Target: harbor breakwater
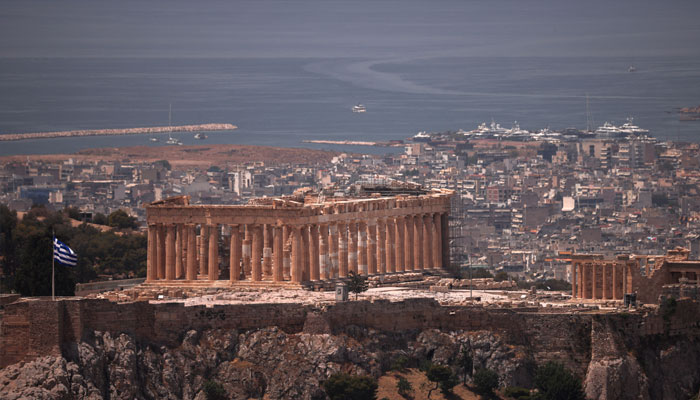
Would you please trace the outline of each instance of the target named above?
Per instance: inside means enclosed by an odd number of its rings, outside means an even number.
[[[13,141],[31,139],[86,136],[130,135],[141,134],[153,134],[173,132],[217,131],[237,130],[237,126],[231,124],[209,123],[207,124],[186,125],[172,126],[148,127],[116,129],[75,130],[69,131],[44,132],[9,134],[0,135],[0,141]]]

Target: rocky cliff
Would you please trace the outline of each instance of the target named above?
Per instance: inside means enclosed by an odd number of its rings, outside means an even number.
[[[456,316],[457,310],[427,302],[409,305],[413,313],[395,314],[395,321],[382,323],[370,319],[360,322],[352,317],[353,312],[372,312],[374,305],[359,302],[336,308],[305,308],[302,322],[281,326],[271,325],[260,315],[259,326],[237,322],[228,326],[216,326],[226,314],[210,313],[210,324],[184,324],[177,335],[152,335],[145,329],[90,329],[94,324],[84,322],[80,341],[65,335],[57,352],[23,356],[24,360],[7,366],[0,371],[0,397],[4,399],[36,398],[55,399],[162,399],[204,399],[203,385],[208,379],[221,383],[231,398],[325,398],[319,383],[338,371],[381,376],[401,357],[412,367],[428,361],[452,366],[461,375],[457,360],[462,349],[467,347],[473,356],[475,365],[496,370],[503,386],[531,386],[536,365],[548,360],[561,360],[583,377],[588,398],[609,399],[684,399],[697,393],[700,385],[700,339],[697,303],[682,305],[672,311],[623,314],[581,314],[522,311],[476,310],[467,318],[449,323],[439,319],[426,320],[422,310],[432,315],[444,311],[446,316]],[[407,304],[382,304],[377,310],[407,310]],[[83,319],[90,319],[84,309],[80,314]],[[501,314],[508,324],[493,316]],[[342,314],[347,316],[345,323],[338,320]],[[289,315],[296,321],[302,314]],[[405,319],[418,321],[410,325]],[[183,310],[188,314],[199,310]]]

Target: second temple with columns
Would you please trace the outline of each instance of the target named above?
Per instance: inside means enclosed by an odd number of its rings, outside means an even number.
[[[190,205],[188,196],[173,197],[147,205],[148,241],[147,284],[208,285],[224,286],[229,284],[282,285],[347,278],[350,271],[364,276],[441,269],[449,267],[449,218],[451,191],[434,190],[415,194],[375,194],[370,197],[332,198],[327,200],[312,194],[275,198],[252,199],[247,205]]]

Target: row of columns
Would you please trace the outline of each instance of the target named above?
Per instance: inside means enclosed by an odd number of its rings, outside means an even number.
[[[445,250],[447,246],[447,213],[424,214],[300,225],[260,225],[256,224],[236,225],[200,225],[198,234],[195,224],[150,224],[148,228],[148,251],[147,280],[219,280],[220,252],[220,240],[228,235],[229,261],[229,280],[236,281],[244,279],[299,282],[345,278],[351,271],[363,275],[371,275],[442,268],[448,259]]]
[[[624,293],[629,293],[633,291],[631,274],[632,270],[630,265],[626,263],[608,262],[574,262],[571,269],[572,285],[572,297],[584,299],[603,299],[622,300]]]

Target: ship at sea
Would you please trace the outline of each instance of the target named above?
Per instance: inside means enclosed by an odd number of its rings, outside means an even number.
[[[200,132],[199,132],[194,135],[195,140],[196,139],[199,140],[203,140],[208,138],[208,136]]]
[[[361,104],[358,104],[352,107],[352,112],[355,113],[362,113],[366,112],[366,108],[365,106]]]
[[[617,126],[609,122],[606,122],[595,130],[595,135],[602,137],[617,137],[640,136],[647,135],[649,132],[649,130],[641,128],[633,123],[633,117],[627,118],[627,122],[620,126]]]
[[[522,142],[533,141],[559,142],[564,141],[573,141],[581,139],[603,138],[615,138],[619,139],[632,138],[648,138],[649,130],[641,128],[633,123],[633,118],[629,117],[626,123],[618,126],[610,122],[606,122],[595,130],[581,130],[574,128],[569,128],[557,131],[547,127],[534,132],[521,128],[517,121],[513,123],[512,128],[506,128],[493,121],[489,124],[481,122],[476,129],[468,131],[460,129],[454,135],[460,139],[486,139],[504,141],[518,141]],[[410,139],[414,142],[435,142],[445,135],[444,133],[429,133],[422,131],[416,134]]]

